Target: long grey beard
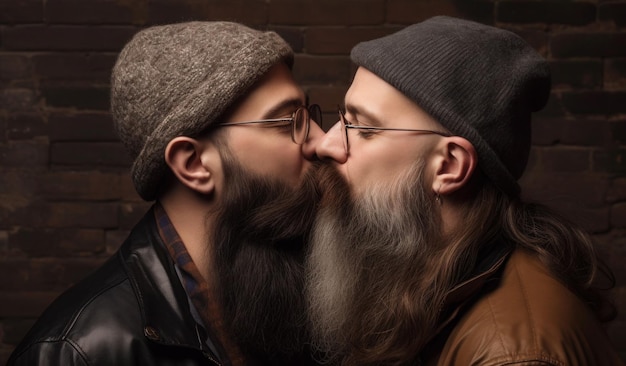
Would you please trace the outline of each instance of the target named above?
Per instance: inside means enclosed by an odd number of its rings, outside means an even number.
[[[438,235],[439,222],[433,212],[435,203],[434,197],[425,187],[423,180],[424,164],[420,162],[396,180],[393,185],[377,185],[370,188],[358,199],[351,198],[347,185],[332,167],[325,167],[320,174],[327,175],[320,181],[325,182],[323,203],[313,228],[307,265],[307,292],[310,320],[313,336],[313,347],[331,360],[341,357],[349,348],[355,334],[368,330],[370,318],[391,310],[390,302],[409,300],[398,298],[402,293],[402,284],[408,278],[416,278],[424,261],[425,250]]]

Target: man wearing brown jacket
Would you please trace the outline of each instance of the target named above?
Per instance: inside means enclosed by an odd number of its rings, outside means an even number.
[[[524,171],[529,154],[531,113],[542,109],[550,94],[549,64],[522,39],[509,31],[455,18],[435,17],[386,37],[359,44],[352,50],[351,58],[359,67],[338,116],[340,120],[317,145],[318,155],[330,162],[322,177],[327,189],[316,224],[309,265],[309,303],[316,346],[330,359],[346,365],[621,365],[600,323],[613,315],[593,283],[603,273],[587,234],[540,205],[523,202],[517,181]]]

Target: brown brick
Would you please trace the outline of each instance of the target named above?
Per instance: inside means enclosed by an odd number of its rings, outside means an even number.
[[[50,24],[58,23],[71,24],[128,24],[134,22],[134,11],[129,8],[133,2],[126,2],[106,0],[91,0],[87,2],[78,0],[47,0],[45,3],[45,14],[46,22]]]
[[[130,164],[130,158],[120,142],[56,142],[51,145],[50,158],[52,164],[60,166],[105,166],[128,167]]]
[[[273,26],[269,26],[268,29],[276,32],[288,43],[295,53],[303,52],[304,48],[304,32],[301,27],[293,27]]]
[[[45,84],[41,88],[42,96],[44,97],[48,106],[62,108],[72,108],[92,110],[100,110],[105,111],[109,109],[110,103],[109,97],[111,92],[108,87],[94,86],[74,86]]]
[[[609,123],[605,118],[595,119],[581,117],[572,119],[573,118],[534,118],[532,126],[532,142],[536,145],[551,145],[559,143],[568,145],[609,147],[611,140],[611,132]]]
[[[0,90],[0,109],[6,109],[12,111],[17,111],[32,110],[36,108],[36,104],[38,100],[37,96],[34,90],[27,88],[4,88]]]
[[[27,56],[19,54],[0,54],[0,80],[12,80],[30,78],[32,73],[32,68],[30,62],[30,60]]]
[[[610,127],[612,140],[615,145],[626,145],[626,119],[622,119],[618,120],[610,121]]]
[[[42,184],[42,168],[40,167],[36,169],[25,169],[21,166],[8,168],[0,164],[0,195],[9,194],[13,199],[26,200],[31,200],[38,194],[38,186]]]
[[[199,0],[188,0],[184,2],[173,2],[169,0],[157,0],[149,2],[149,19],[150,23],[166,23],[195,20],[221,20],[237,22],[253,26],[267,23],[268,15],[267,2],[260,0],[253,0],[249,1],[241,0],[228,1],[224,0],[209,1]]]
[[[557,60],[550,62],[553,89],[554,88],[572,87],[577,88],[593,88],[602,87],[603,83],[603,66],[602,61],[596,60]]]
[[[45,228],[116,228],[118,225],[118,208],[116,203],[75,202],[65,203],[60,202],[56,203],[39,202],[20,207],[8,207],[10,214],[3,220],[7,225],[23,226]]]
[[[8,231],[4,230],[0,230],[0,254],[9,252],[8,239]]]
[[[541,149],[541,159],[542,169],[549,171],[560,172],[582,172],[590,170],[591,166],[591,150],[586,148],[576,148],[554,147]]]
[[[620,320],[610,322],[607,326],[607,333],[611,342],[611,344],[618,354],[622,362],[626,362],[626,321]],[[626,306],[618,307],[618,314],[622,314],[625,312],[622,311]]]
[[[458,17],[462,17],[461,11],[453,1],[447,0],[424,0],[420,1],[406,0],[388,0],[387,9],[387,22],[394,24],[411,24],[425,20],[433,16],[440,15],[445,15]]]
[[[620,203],[616,203],[611,206],[611,225],[616,228],[620,228],[622,229],[626,228],[626,202],[622,202]]]
[[[524,188],[524,196],[532,200],[547,203],[566,203],[571,202],[576,204],[583,208],[588,207],[600,207],[605,205],[605,197],[610,182],[606,175],[601,173],[585,172],[553,172],[542,170],[540,166],[533,169],[528,169],[522,178],[521,183]]]
[[[539,169],[541,168],[540,163],[540,150],[542,149],[535,146],[531,146],[525,171],[534,171],[535,169]]]
[[[0,110],[0,131],[7,131],[8,129],[7,125],[8,125],[6,114],[4,113]],[[0,146],[4,145],[8,142],[7,133],[0,133]]]
[[[621,278],[626,279],[626,266],[622,266],[626,259],[626,250],[624,232],[621,230],[612,230],[609,232],[601,236],[599,240],[595,240],[599,253],[601,253],[601,257],[612,270],[618,280]],[[626,297],[622,298],[626,293],[621,293],[621,289],[617,289],[615,301],[620,305],[620,308],[626,308]],[[626,319],[626,314],[620,314],[622,319]],[[617,286],[622,285],[622,282],[617,281]]]
[[[561,142],[563,131],[568,122],[568,121],[562,118],[534,118],[532,121],[532,144],[536,146],[544,146],[557,144]]]
[[[411,24],[422,21],[433,16],[445,15],[474,20],[486,24],[494,24],[494,4],[492,1],[470,0],[422,0],[418,1],[408,0],[389,0],[387,7],[387,22],[394,24]]]
[[[607,202],[612,202],[626,201],[626,177],[617,177],[612,179],[606,198]]]
[[[46,136],[48,133],[48,126],[41,114],[37,113],[17,113],[13,114],[10,114],[7,120],[7,125],[6,130],[7,136],[10,140],[31,139],[38,136]]]
[[[340,54],[349,55],[351,49],[359,42],[379,38],[399,30],[401,28],[365,27],[354,28],[336,27],[312,27],[307,30],[305,45],[307,53],[312,54]]]
[[[53,291],[49,290],[41,291],[33,291],[26,289],[19,289],[22,290],[18,292],[12,291],[0,291],[0,314],[5,317],[33,318],[38,317],[49,304],[59,295],[60,291]]]
[[[125,201],[133,202],[144,201],[138,194],[135,189],[129,174],[130,173],[126,172],[120,177],[120,182],[121,200],[127,202]]]
[[[502,1],[498,3],[498,12],[497,20],[501,22],[510,23],[545,23],[575,25],[584,25],[594,22],[596,15],[596,9],[595,4],[587,2],[538,1]]]
[[[36,23],[43,21],[43,4],[41,0],[23,0],[19,1],[0,1],[0,24]]]
[[[113,126],[113,122],[109,113],[74,113],[70,114],[64,113],[52,113],[49,118],[50,132],[49,137],[51,141],[99,141],[103,142],[107,141],[111,142],[119,140]]]
[[[606,149],[598,150],[593,153],[593,167],[594,171],[620,175],[626,175],[626,148],[613,148],[611,149]]]
[[[101,53],[89,54],[65,53],[50,53],[48,54],[37,54],[33,56],[33,61],[36,73],[41,79],[64,80],[73,80],[77,79],[93,81],[108,84],[110,79],[111,71],[117,58],[117,54],[105,54]]]
[[[309,56],[297,55],[293,70],[296,81],[301,84],[320,85],[347,84],[351,77],[351,62],[348,57],[330,56]]]
[[[609,115],[626,113],[626,91],[577,91],[575,92],[563,92],[561,95],[561,102],[566,109],[572,113],[577,114],[602,115]]]
[[[136,31],[135,27],[123,26],[100,26],[96,27],[70,26],[23,25],[4,29],[1,35],[3,42],[4,48],[8,50],[55,51],[117,51],[121,50],[123,46],[132,36]]]
[[[120,205],[120,223],[119,227],[122,229],[132,229],[140,220],[146,213],[152,204],[153,203],[142,202],[140,203],[125,203]]]
[[[572,32],[570,33],[562,33],[553,35],[550,43],[551,55],[556,58],[589,57],[626,57],[626,47],[622,47],[626,42],[626,32],[598,32],[592,33]]]
[[[95,171],[86,172],[66,171],[51,171],[44,174],[40,190],[43,197],[48,200],[88,200],[92,201],[119,200],[121,196],[120,187],[120,175],[116,173],[106,173]]]
[[[105,247],[104,234],[103,230],[62,228],[63,229],[29,228],[21,228],[9,234],[9,249],[14,252],[22,253],[26,255],[30,258],[43,257],[59,257],[63,258],[72,257],[96,256],[106,254]]]
[[[116,252],[126,239],[130,233],[130,230],[108,230],[105,235],[106,251],[109,255],[111,255]]]
[[[385,14],[384,1],[380,0],[348,0],[342,1],[320,0],[275,0],[270,3],[269,14],[269,22],[287,25],[314,25],[318,26],[331,25],[363,25],[382,24],[385,20]]]
[[[533,118],[540,118],[544,119],[553,118],[563,118],[566,114],[564,107],[561,100],[561,96],[554,92],[550,96],[546,105],[542,110],[537,112],[533,114]]]
[[[62,259],[56,258],[54,259],[14,260],[0,260],[0,291],[18,291],[26,289],[30,291],[42,291],[51,290],[62,291],[85,277],[101,264],[106,259],[78,258]]]
[[[2,347],[0,343],[0,364],[4,364],[3,365],[7,364],[9,356],[10,356],[14,349],[14,347]]]
[[[575,224],[580,226],[589,233],[602,233],[607,232],[610,228],[610,207],[593,207],[585,206],[580,203],[573,200],[554,200],[552,201],[546,201],[547,206]]]
[[[2,329],[0,329],[0,336],[3,332],[5,337],[0,337],[0,340],[3,340],[5,344],[16,345],[24,337],[27,332],[33,325],[35,321],[34,319],[5,319],[2,323]]]
[[[545,31],[541,30],[534,29],[528,28],[511,28],[502,26],[502,28],[510,31],[516,34],[522,38],[530,45],[539,53],[544,57],[548,58],[549,43],[549,35]]]
[[[337,105],[343,105],[344,95],[348,88],[347,84],[346,86],[322,86],[309,89],[309,94],[311,101],[320,105],[323,112],[323,119],[322,128],[325,132],[338,121]]]
[[[48,145],[46,142],[34,141],[18,141],[16,142],[10,142],[6,144],[0,145],[0,166],[5,167],[23,167],[27,166],[31,168],[37,166],[45,166],[48,162]]]
[[[598,18],[603,21],[613,21],[617,26],[622,27],[626,25],[626,3],[622,2],[610,2],[612,3],[598,4]]]
[[[609,59],[605,60],[604,67],[604,84],[605,88],[610,89],[626,89],[626,59],[621,58],[619,59]]]

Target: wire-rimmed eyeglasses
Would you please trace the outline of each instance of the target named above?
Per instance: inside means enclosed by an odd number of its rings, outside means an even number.
[[[398,131],[413,132],[421,134],[434,134],[446,137],[452,136],[450,133],[439,131],[419,129],[395,128],[387,127],[376,127],[368,126],[354,125],[349,121],[345,117],[345,115],[341,108],[342,107],[338,107],[338,112],[340,120],[343,137],[343,141],[344,147],[346,154],[349,154],[349,146],[348,129],[362,130],[369,131]]]
[[[316,104],[313,104],[307,107],[301,106],[294,111],[291,117],[259,120],[223,123],[219,126],[235,126],[240,125],[272,123],[277,124],[276,127],[284,126],[281,122],[287,123],[287,122],[291,123],[291,137],[293,142],[299,145],[304,144],[307,140],[310,128],[310,122],[312,118],[317,123],[321,125],[322,121],[322,115],[320,107]]]

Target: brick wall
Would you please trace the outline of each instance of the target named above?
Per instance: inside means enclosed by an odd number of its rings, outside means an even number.
[[[591,229],[600,249],[617,276],[616,301],[622,314],[607,328],[616,347],[626,360],[626,149],[626,0],[535,1],[473,0],[101,0],[0,0],[0,213],[0,363],[4,364],[9,353],[50,300],[111,255],[147,207],[134,192],[127,174],[129,161],[113,132],[108,109],[109,75],[118,51],[137,30],[148,25],[187,20],[232,19],[254,27],[276,29],[297,52],[294,73],[311,98],[323,106],[328,128],[336,119],[334,108],[342,98],[354,70],[347,55],[356,42],[385,35],[412,23],[439,14],[459,16],[510,29],[521,35],[551,61],[555,85],[548,107],[535,119],[531,162],[523,181],[528,197],[542,200]]]

